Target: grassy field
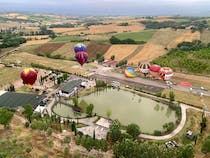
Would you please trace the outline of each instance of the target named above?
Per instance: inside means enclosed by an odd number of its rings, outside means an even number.
[[[137,41],[143,41],[147,42],[150,38],[151,39],[155,32],[155,30],[144,30],[139,32],[123,33],[117,34],[114,36],[122,40],[125,39],[129,38],[134,40]]]
[[[187,144],[191,143],[194,144],[194,141],[191,141],[185,137],[187,130],[191,130],[194,134],[198,134],[197,144],[194,146],[195,150],[195,158],[209,158],[210,154],[206,154],[206,155],[201,152],[201,146],[204,139],[209,135],[210,131],[210,119],[208,116],[207,119],[207,126],[206,130],[204,130],[203,134],[200,134],[200,125],[202,113],[194,110],[189,109],[188,111],[187,109],[187,120],[184,127],[179,134],[175,136],[172,140],[174,139],[175,140],[179,143],[182,144]]]
[[[34,50],[35,55],[36,54],[39,53],[46,54],[50,54],[58,49],[64,45],[66,44],[62,42],[60,43],[47,43],[42,45]]]
[[[202,32],[201,35],[201,41],[205,43],[210,43],[210,31],[208,30],[206,30]]]
[[[81,68],[79,64],[76,62],[64,60],[59,60],[43,57],[31,54],[25,52],[22,52],[18,53],[12,54],[2,59],[2,62],[5,63],[14,63],[14,61],[18,61],[22,63],[21,64],[25,66],[29,66],[32,64],[30,63],[38,64],[42,65],[46,67],[50,67],[50,68],[59,70],[64,71],[69,73],[86,74],[86,72],[85,68],[88,68],[88,64],[84,64],[83,68]]]
[[[19,79],[20,77],[20,69],[15,68],[11,68],[3,67],[5,68],[0,68],[0,87],[4,86],[13,82]]]
[[[49,42],[75,42],[73,41],[77,42],[78,40],[78,42],[80,41],[84,41],[84,39],[78,36],[60,36],[62,37],[57,37]]]
[[[172,91],[174,92],[175,96],[175,100],[178,101],[184,102],[184,103],[196,106],[196,107],[203,108],[203,104],[209,105],[208,106],[210,110],[210,105],[207,104],[210,102],[210,97],[205,96],[201,98],[199,95],[196,95],[189,92],[184,92],[171,89],[165,89],[162,93],[162,94],[166,94],[166,95],[169,99],[169,92]]]
[[[26,52],[34,54],[34,50],[41,46],[41,44],[34,44],[32,45],[28,45],[21,47],[20,47],[19,51],[22,52]]]

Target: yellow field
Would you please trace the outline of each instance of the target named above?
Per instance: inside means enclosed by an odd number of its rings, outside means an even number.
[[[149,62],[155,59],[160,56],[165,54],[167,51],[163,48],[165,48],[164,46],[155,44],[148,43],[144,45],[143,49],[141,49],[139,53],[128,61],[129,63],[138,64],[139,62],[143,63],[141,62]]]
[[[100,34],[114,32],[120,33],[123,32],[136,32],[140,31],[144,29],[144,25],[139,23],[134,23],[128,26],[118,26],[117,24],[101,25],[93,25],[89,27],[89,33],[92,34]]]
[[[1,67],[0,70],[0,87],[1,89],[4,85],[5,88],[5,85],[12,83],[20,78],[20,69],[14,68]]]
[[[89,30],[85,27],[77,27],[75,28],[50,28],[50,30],[52,30],[56,33],[60,34],[64,34],[75,35],[75,32],[78,33],[78,31],[80,35],[80,31],[81,32]]]
[[[175,48],[177,45],[178,44],[185,41],[188,42],[192,42],[194,40],[200,40],[200,33],[198,31],[193,33],[192,34],[191,30],[185,30],[185,31],[182,36],[177,38],[169,43],[167,47],[167,48],[171,49],[169,48]]]
[[[24,52],[20,52],[22,53],[15,53],[3,58],[1,61],[5,63],[9,63],[17,61],[26,66],[30,66],[32,62],[33,63],[43,65],[51,68],[60,70],[71,73],[84,74],[86,74],[86,71],[79,66],[77,62],[70,61],[64,60],[60,60],[52,59],[44,57],[38,56]],[[85,66],[88,66],[86,63]],[[73,66],[76,66],[74,69]],[[79,67],[80,69],[77,68]]]
[[[115,56],[115,60],[118,61],[122,60],[123,59],[132,53],[137,49],[138,45],[134,45],[122,44],[124,45],[120,44],[122,45],[112,45],[104,55],[105,59],[110,59],[113,54]]]
[[[44,38],[49,38],[49,35],[38,35],[34,36],[22,36],[23,38],[35,40],[40,40]]]
[[[201,41],[205,43],[210,43],[210,31],[208,30],[204,30],[201,34]]]
[[[25,46],[30,45],[39,44],[43,44],[48,42],[52,39],[45,39],[41,40],[32,40],[28,41],[24,44]]]

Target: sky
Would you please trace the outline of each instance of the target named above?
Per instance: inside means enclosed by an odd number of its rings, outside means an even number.
[[[166,15],[185,15],[210,16],[210,0],[0,0],[0,12],[16,12],[39,13],[51,13],[55,14],[76,15],[100,15],[98,16],[105,15],[118,15],[143,16]]]

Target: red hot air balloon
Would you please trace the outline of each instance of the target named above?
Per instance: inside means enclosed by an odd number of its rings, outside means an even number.
[[[162,67],[160,70],[160,76],[162,80],[167,81],[165,80],[170,80],[173,75],[173,70],[171,68],[167,67]]]
[[[36,70],[35,70],[32,68],[28,68],[24,69],[21,73],[21,78],[23,81],[23,83],[31,86],[34,84],[37,78],[37,74]]]
[[[157,65],[152,65],[149,67],[150,73],[151,74],[153,78],[158,77],[159,77],[159,72],[161,68],[161,66]]]
[[[80,63],[81,66],[87,61],[88,57],[88,56],[87,52],[81,51],[79,53],[78,51],[75,55],[76,60]]]

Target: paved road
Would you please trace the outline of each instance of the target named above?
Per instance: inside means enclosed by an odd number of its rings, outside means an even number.
[[[184,104],[180,104],[181,108],[182,116],[180,123],[175,130],[171,133],[167,135],[161,136],[154,136],[150,135],[142,134],[139,135],[139,138],[149,139],[156,140],[162,140],[169,139],[173,137],[180,132],[183,128],[186,122],[186,110],[188,109],[192,109],[202,112],[203,110],[198,108],[192,107],[188,105]],[[206,112],[206,114],[210,115],[210,112]]]
[[[133,78],[127,78],[122,74],[117,73],[109,71],[97,71],[95,74],[95,75],[107,77],[113,78],[117,80],[122,80],[122,79],[129,82],[135,82],[140,84],[149,85],[147,86],[152,86],[160,88],[165,88],[163,89],[167,88],[167,86],[164,81],[159,80],[155,80],[140,78],[139,77]],[[187,92],[190,92],[189,87],[186,87],[178,85],[173,85],[173,87],[172,88],[176,90]],[[210,91],[201,90],[201,89],[194,87],[193,88],[198,94],[202,92],[204,94],[202,95],[210,96]]]

